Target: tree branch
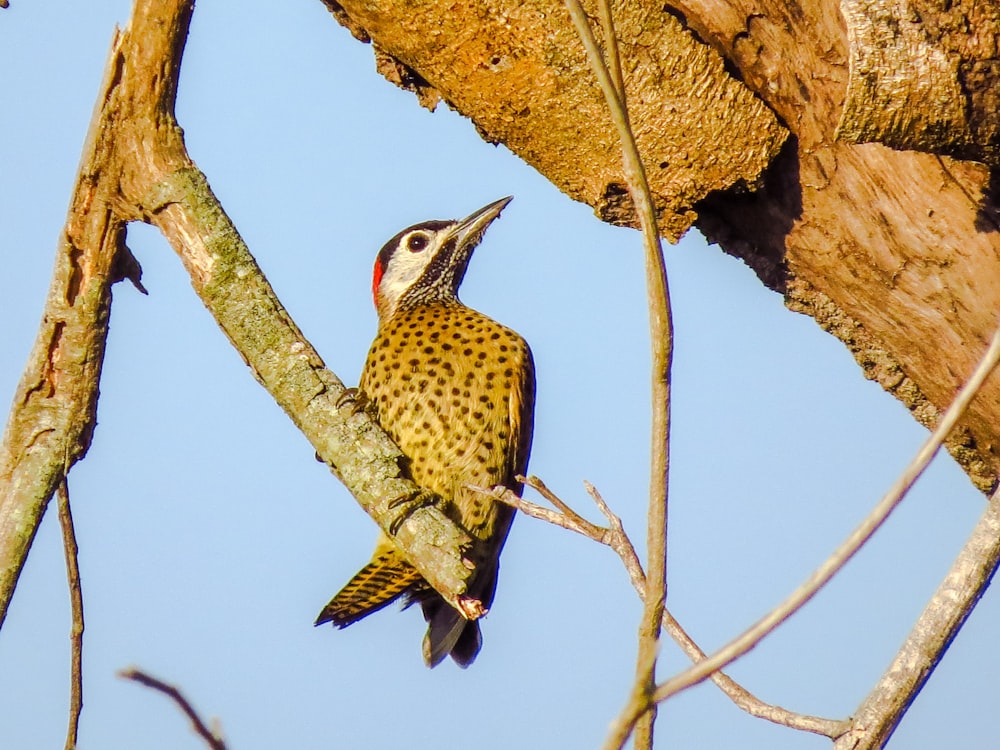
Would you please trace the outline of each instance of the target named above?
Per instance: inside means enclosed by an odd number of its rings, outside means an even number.
[[[39,337],[16,396],[0,453],[0,625],[43,511],[65,469],[85,453],[93,427],[98,385],[117,259],[124,253],[124,227],[127,220],[145,220],[161,228],[190,273],[195,290],[259,379],[363,507],[386,532],[398,517],[392,502],[421,491],[404,473],[401,452],[367,414],[337,404],[345,389],[287,314],[187,152],[174,113],[177,79],[194,0],[136,0],[128,28],[115,38],[95,111]],[[475,610],[464,595],[471,572],[462,555],[471,539],[436,507],[424,507],[409,515],[394,537],[408,559],[444,598],[467,613]]]
[[[124,249],[125,223],[110,207],[118,184],[113,143],[101,109],[90,122],[66,224],[60,238],[42,322],[11,407],[0,450],[0,628],[4,622],[17,581],[49,499],[73,463],[84,456],[89,446],[95,423],[99,380],[104,359],[116,259]],[[105,103],[117,84],[119,36],[116,32],[97,101]]]
[[[665,606],[667,582],[666,542],[669,472],[670,398],[673,343],[673,326],[668,283],[655,207],[641,156],[630,124],[614,26],[608,0],[601,0],[605,47],[614,72],[610,72],[598,47],[587,17],[579,0],[564,0],[606,101],[620,140],[625,179],[643,236],[652,361],[651,392],[652,409],[650,491],[647,522],[647,552],[648,558],[643,617],[640,624],[636,682],[630,704],[650,709],[638,727],[634,746],[640,750],[652,749],[656,708],[649,698],[655,684],[655,672],[660,631]]]
[[[71,682],[69,720],[65,750],[75,750],[77,744],[79,725],[83,704],[83,686],[82,663],[84,620],[82,589],[78,558],[79,553],[71,510],[67,480],[63,477],[57,491],[60,526],[62,530],[71,607]]]
[[[145,179],[130,196],[142,208],[145,219],[159,228],[188,269],[195,291],[261,383],[285,411],[369,515],[389,534],[398,517],[394,501],[421,492],[403,470],[404,457],[400,450],[366,412],[340,403],[344,388],[288,315],[210,188],[206,178],[188,157],[181,132],[174,118],[175,86],[165,85],[151,92],[147,106],[157,115],[141,121],[155,126],[140,133],[143,150],[135,153]],[[472,540],[436,507],[425,507],[411,513],[393,536],[407,558],[445,599],[464,612],[474,608],[462,607],[471,570],[462,553]],[[133,54],[140,58],[149,54],[145,36],[136,34]],[[179,69],[180,45],[163,49],[175,53],[170,68]]]
[[[814,596],[871,537],[903,499],[909,489],[926,468],[991,373],[1000,362],[1000,328],[995,333],[985,354],[932,433],[892,487],[859,526],[807,580],[778,606],[747,630],[708,658],[659,685],[654,694],[654,700],[661,701],[702,681],[714,672],[735,660],[757,645],[761,640]],[[639,711],[634,711],[626,719],[630,722],[639,719]]]
[[[136,668],[131,668],[118,672],[119,677],[130,680],[159,692],[170,698],[189,719],[195,732],[203,739],[211,750],[226,750],[226,745],[218,730],[214,731],[208,727],[191,704],[180,691],[177,687],[168,684]]]
[[[837,739],[833,750],[870,750],[883,747],[944,655],[947,649],[988,587],[1000,564],[1000,492],[993,495],[970,537],[894,659],[874,688],[854,713],[847,731]]]
[[[403,473],[403,455],[367,412],[339,402],[345,387],[325,366],[321,358],[288,315],[210,189],[205,176],[190,162],[180,164],[151,188],[144,202],[151,222],[161,230],[188,269],[194,289],[258,380],[270,393],[367,512],[388,533],[398,513],[392,501],[417,494],[419,488]],[[462,555],[469,543],[468,537],[434,506],[412,512],[394,536],[406,556],[433,587],[460,609],[470,571]]]
[[[588,521],[575,512],[537,477],[517,477],[526,485],[532,487],[561,510],[555,511],[528,501],[502,486],[491,490],[475,487],[470,488],[486,493],[532,517],[580,534],[612,549],[618,554],[641,600],[645,595],[645,576],[633,545],[622,525],[620,518],[612,512],[598,491],[588,482],[583,483],[601,511],[609,520],[609,528],[600,527]],[[709,677],[738,707],[752,715],[790,728],[834,738],[842,735],[849,722],[802,714],[762,701],[722,671],[717,671]],[[691,661],[696,663],[706,659],[706,654],[688,634],[667,608],[664,608],[663,627]]]

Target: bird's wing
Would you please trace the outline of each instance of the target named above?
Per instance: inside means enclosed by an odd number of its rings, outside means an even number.
[[[535,370],[531,351],[525,341],[523,348],[524,366],[514,369],[519,374],[509,396],[509,414],[511,433],[511,443],[512,448],[506,484],[520,494],[522,485],[513,478],[526,473],[533,435],[533,425],[535,394]]]

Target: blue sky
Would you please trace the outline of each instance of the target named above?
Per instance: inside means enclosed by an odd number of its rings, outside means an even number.
[[[419,612],[388,609],[342,632],[310,624],[322,605],[368,558],[377,530],[255,381],[196,298],[171,248],[149,227],[132,226],[128,243],[143,266],[149,298],[117,286],[94,447],[71,476],[87,617],[82,748],[200,748],[178,712],[159,696],[113,677],[116,670],[134,664],[181,686],[204,714],[219,717],[233,750],[281,747],[429,747],[474,738],[478,748],[597,747],[624,700],[633,670],[639,604],[612,552],[523,516],[517,520],[504,554],[497,602],[484,624],[485,648],[473,668],[426,670],[419,656],[423,625]],[[535,352],[539,389],[531,471],[596,521],[581,480],[595,483],[641,547],[648,471],[648,346],[639,233],[604,225],[503,148],[482,143],[471,124],[442,105],[433,115],[375,74],[371,49],[354,41],[316,1],[227,3],[204,0],[198,5],[182,73],[178,111],[189,149],[293,316],[338,376],[355,383],[375,327],[369,275],[376,250],[401,228],[424,219],[459,217],[503,195],[516,196],[471,262],[462,299],[524,334]],[[670,607],[705,649],[720,645],[774,605],[814,568],[874,504],[926,435],[901,405],[863,378],[846,349],[806,317],[788,312],[746,267],[692,233],[667,252],[677,331],[670,529]],[[5,124],[0,146],[0,292],[7,314],[0,330],[0,394],[12,395],[34,337],[56,247],[114,23],[127,20],[128,3],[14,2],[0,17],[0,92]],[[884,669],[982,510],[984,501],[950,459],[943,455],[873,542],[817,599],[730,671],[751,690],[790,709],[834,717],[847,716]],[[0,726],[6,747],[50,749],[63,741],[68,690],[68,606],[58,525],[52,512],[41,529],[0,638]],[[998,604],[988,593],[898,731],[894,747],[994,747]],[[657,728],[663,748],[823,748],[829,741],[748,718],[711,686],[698,687],[666,705]],[[661,677],[685,665],[675,646],[664,644]]]

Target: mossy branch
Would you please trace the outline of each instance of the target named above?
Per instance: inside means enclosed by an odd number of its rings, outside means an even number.
[[[194,0],[136,0],[128,28],[115,35],[88,135],[38,337],[17,391],[0,450],[0,626],[48,500],[73,463],[86,453],[94,426],[100,373],[103,362],[113,283],[121,278],[131,256],[124,244],[126,222],[141,219],[159,227],[189,270],[195,290],[258,379],[294,421],[367,512],[387,531],[397,515],[391,501],[420,491],[403,470],[400,451],[367,414],[336,405],[344,387],[291,320],[210,189],[206,179],[188,155],[173,112],[182,54]],[[410,515],[394,537],[408,559],[446,600],[459,605],[472,572],[462,558],[470,538],[435,507],[425,507]]]

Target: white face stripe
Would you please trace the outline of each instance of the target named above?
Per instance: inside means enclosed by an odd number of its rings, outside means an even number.
[[[404,300],[408,300],[407,304],[434,301],[458,301],[457,290],[462,281],[471,255],[488,227],[513,198],[507,197],[489,204],[461,220],[424,222],[403,230],[379,251],[373,283],[378,284],[375,295],[380,322],[387,320],[395,315]]]
[[[449,238],[450,232],[442,230],[415,229],[402,235],[395,250],[391,255],[379,285],[378,296],[378,305],[380,317],[385,318],[392,316],[400,299],[417,281],[434,258],[440,251],[444,242]],[[421,237],[427,240],[426,246],[419,250],[410,250],[412,239]]]

